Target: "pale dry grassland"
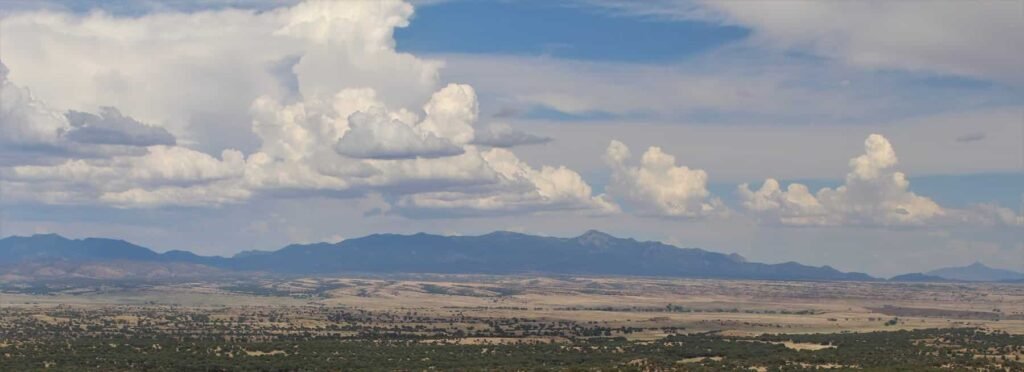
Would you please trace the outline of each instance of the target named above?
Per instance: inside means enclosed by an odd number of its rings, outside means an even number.
[[[99,290],[75,288],[43,295],[31,295],[8,291],[0,297],[0,306],[24,307],[71,306],[98,307],[113,305],[171,305],[194,308],[222,308],[319,306],[374,311],[409,311],[441,317],[458,316],[535,319],[550,321],[566,320],[612,327],[633,327],[646,329],[628,336],[634,339],[656,339],[670,333],[717,331],[729,335],[754,335],[764,333],[819,333],[948,327],[977,327],[1024,334],[1024,285],[998,284],[848,282],[796,282],[608,277],[547,277],[460,275],[407,275],[391,277],[347,277],[259,278],[243,283],[203,282],[149,285],[120,290],[115,286]],[[322,320],[293,318],[291,326],[317,328]],[[131,325],[139,320],[126,317],[117,320]],[[60,320],[39,318],[47,323]],[[467,339],[468,344],[482,341]],[[214,316],[225,316],[223,310]]]

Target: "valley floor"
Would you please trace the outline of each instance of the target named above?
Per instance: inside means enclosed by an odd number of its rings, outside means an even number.
[[[85,281],[0,283],[0,370],[48,368],[113,370],[164,369],[329,369],[559,369],[571,367],[633,369],[796,369],[833,368],[961,369],[966,368],[1024,369],[1024,286],[996,284],[915,284],[839,282],[775,282],[645,278],[405,275],[388,277],[286,278],[275,277],[179,282]]]

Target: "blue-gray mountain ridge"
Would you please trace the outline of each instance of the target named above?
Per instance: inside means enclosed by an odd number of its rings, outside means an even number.
[[[0,239],[0,268],[26,262],[43,262],[50,260],[65,262],[116,262],[129,261],[196,264],[230,271],[251,271],[303,275],[351,273],[533,274],[645,276],[732,279],[799,280],[877,280],[863,273],[842,272],[828,266],[814,267],[792,262],[773,264],[749,262],[739,255],[718,253],[696,248],[681,248],[658,242],[619,238],[592,229],[580,236],[569,238],[547,237],[502,231],[478,236],[444,236],[421,233],[412,235],[376,234],[334,243],[294,244],[275,251],[250,251],[230,257],[202,256],[179,250],[157,253],[149,249],[120,240],[99,238],[69,239],[52,234]]]
[[[1024,273],[990,267],[978,262],[969,265],[957,267],[949,267],[932,270],[925,273],[926,274],[951,280],[964,281],[971,281],[994,282],[1024,281]]]

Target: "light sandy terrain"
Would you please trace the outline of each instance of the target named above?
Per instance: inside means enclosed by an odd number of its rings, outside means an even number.
[[[119,304],[136,305],[174,305],[190,307],[317,306],[378,311],[412,311],[439,316],[465,315],[479,317],[567,320],[598,323],[610,327],[636,327],[649,329],[630,336],[637,339],[653,339],[681,330],[688,332],[716,331],[738,335],[883,330],[971,326],[1024,334],[1024,285],[939,283],[925,284],[837,282],[780,282],[684,279],[431,275],[398,277],[366,277],[259,279],[245,285],[205,282],[147,286],[143,288],[86,290],[80,287],[40,296],[7,292],[0,296],[0,306],[56,306],[61,305],[102,306]],[[121,322],[132,324],[138,319],[120,318]],[[665,333],[649,330],[669,326]],[[316,320],[302,326],[317,327]]]

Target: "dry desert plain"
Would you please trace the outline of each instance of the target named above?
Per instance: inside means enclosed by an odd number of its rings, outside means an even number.
[[[174,306],[218,313],[257,308],[340,308],[378,312],[412,312],[439,317],[458,315],[482,318],[510,318],[595,322],[614,328],[625,326],[649,330],[630,334],[629,338],[661,337],[665,333],[652,330],[669,327],[688,332],[720,331],[738,334],[858,332],[882,330],[946,327],[974,327],[1024,334],[1024,285],[989,283],[801,282],[608,277],[544,277],[460,275],[405,275],[388,277],[357,277],[265,278],[225,281],[164,283],[98,284],[65,284],[44,294],[30,294],[28,289],[8,286],[0,298],[0,307],[44,310],[56,306],[91,308],[117,308]]]

